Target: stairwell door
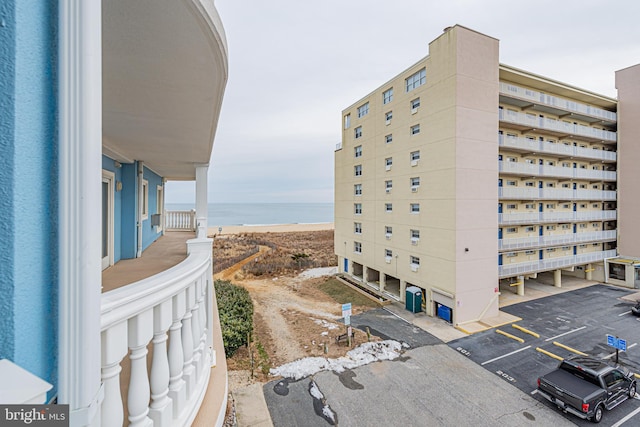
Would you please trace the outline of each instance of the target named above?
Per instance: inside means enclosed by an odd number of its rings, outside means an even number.
[[[102,175],[102,246],[102,270],[103,270],[114,264],[114,200],[115,174],[109,171],[103,170]]]

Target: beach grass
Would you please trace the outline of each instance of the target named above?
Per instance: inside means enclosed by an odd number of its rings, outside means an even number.
[[[336,301],[341,304],[350,303],[354,305],[364,306],[373,308],[380,307],[380,304],[355,291],[336,279],[332,278],[317,287]]]

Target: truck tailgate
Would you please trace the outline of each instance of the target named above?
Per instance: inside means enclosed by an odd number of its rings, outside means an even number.
[[[547,393],[580,411],[582,407],[583,399],[591,396],[595,393],[601,391],[601,388],[566,371],[559,369],[542,377],[540,383],[540,388]]]

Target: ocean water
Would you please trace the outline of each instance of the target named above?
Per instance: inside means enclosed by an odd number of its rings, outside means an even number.
[[[250,225],[297,224],[326,223],[334,223],[334,203],[210,203],[208,207],[208,226]],[[184,204],[166,203],[166,210],[190,210],[196,207],[192,204]]]

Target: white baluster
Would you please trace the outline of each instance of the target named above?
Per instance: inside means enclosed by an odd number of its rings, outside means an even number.
[[[150,390],[146,359],[147,352],[147,346],[153,335],[153,310],[148,310],[130,319],[128,323],[128,340],[131,351],[130,355],[131,365],[131,374],[128,393],[128,407],[130,426],[133,427],[152,426],[153,422],[148,416],[149,410],[148,406],[150,397]]]
[[[185,383],[183,379],[183,368],[184,360],[182,344],[182,333],[181,335],[182,325],[181,320],[185,312],[185,294],[182,292],[172,298],[172,324],[170,328],[169,359],[170,378],[169,387],[169,396],[172,400],[173,404],[173,417],[177,418],[184,407],[186,399],[186,394]]]
[[[192,329],[193,351],[193,364],[195,371],[196,382],[199,381],[202,370],[202,362],[200,350],[200,335],[201,333],[198,298],[199,299],[200,280],[199,278],[191,289],[194,294],[193,298],[194,302],[191,312],[192,312]]]
[[[182,320],[182,345],[184,358],[183,371],[183,378],[186,384],[186,392],[187,398],[190,398],[194,390],[195,382],[195,370],[193,366],[193,346],[192,323],[192,314],[191,310],[193,306],[193,285],[187,288],[187,301],[185,314]]]
[[[127,353],[127,322],[121,322],[102,332],[101,336],[102,380],[104,387],[104,398],[101,408],[101,425],[106,427],[115,426],[122,426],[124,418],[123,405],[120,387],[120,377],[121,367],[120,363]]]
[[[154,421],[154,427],[161,427],[170,425],[173,417],[171,399],[168,397],[170,376],[166,342],[167,340],[167,331],[172,322],[172,301],[168,300],[154,307],[154,324],[153,355],[150,384],[151,384],[151,397],[152,401],[149,412],[149,417]]]
[[[210,360],[210,355],[208,355],[206,342],[207,338],[207,317],[205,300],[207,293],[207,289],[209,281],[205,278],[202,279],[202,285],[199,300],[199,311],[201,331],[200,342],[199,348],[202,355],[202,363],[205,370],[211,368],[205,362]]]

